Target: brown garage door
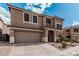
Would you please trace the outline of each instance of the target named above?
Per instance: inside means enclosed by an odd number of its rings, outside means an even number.
[[[33,32],[15,32],[15,42],[22,42],[20,43],[24,42],[28,42],[26,43],[33,42],[40,42],[41,40],[41,33]]]

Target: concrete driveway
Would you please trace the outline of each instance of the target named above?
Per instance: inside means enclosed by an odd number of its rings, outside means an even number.
[[[33,44],[35,43],[27,44],[22,43],[18,44],[14,44],[11,51],[9,55],[12,55],[10,56],[15,55],[28,56],[56,56],[60,54],[58,54],[59,50],[54,47],[50,46],[52,45],[46,44],[41,44],[43,43],[39,44],[37,43]]]
[[[16,44],[11,44],[4,42],[1,43],[0,41],[0,56],[79,56],[79,46],[69,48],[61,51],[47,43],[28,43],[30,44],[22,43],[16,43],[18,44],[14,43]]]
[[[26,43],[28,44],[24,43],[16,43],[18,44],[14,43],[16,44],[11,44],[4,42],[0,42],[0,56],[56,56],[60,54],[58,54],[59,50],[52,46],[46,43],[28,43],[30,44]]]

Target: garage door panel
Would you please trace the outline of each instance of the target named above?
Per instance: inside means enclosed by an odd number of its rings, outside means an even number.
[[[41,40],[41,33],[33,32],[15,32],[15,42],[40,42]]]

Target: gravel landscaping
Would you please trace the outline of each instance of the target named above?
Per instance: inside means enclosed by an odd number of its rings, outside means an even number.
[[[61,51],[67,49],[71,47],[74,47],[79,46],[79,43],[73,43],[69,46],[66,47],[68,48],[64,48],[60,47],[63,46],[59,43],[51,43],[50,45],[56,48]]]

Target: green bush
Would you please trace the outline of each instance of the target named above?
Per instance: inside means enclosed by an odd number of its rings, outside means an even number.
[[[64,39],[65,38],[61,35],[59,35],[59,39],[55,42],[62,42]]]
[[[67,38],[64,37],[60,35],[58,40],[56,41],[58,42],[62,42],[63,41],[67,42],[71,42],[71,39]]]
[[[62,48],[66,48],[67,44],[67,42],[63,41],[60,43],[62,44]]]
[[[67,48],[65,47],[69,44],[66,43],[71,42],[72,42],[72,40],[68,38],[64,37],[61,35],[60,35],[58,40],[56,41],[62,44],[62,48]]]
[[[69,42],[71,42],[71,39],[67,38],[64,38],[64,41]]]

